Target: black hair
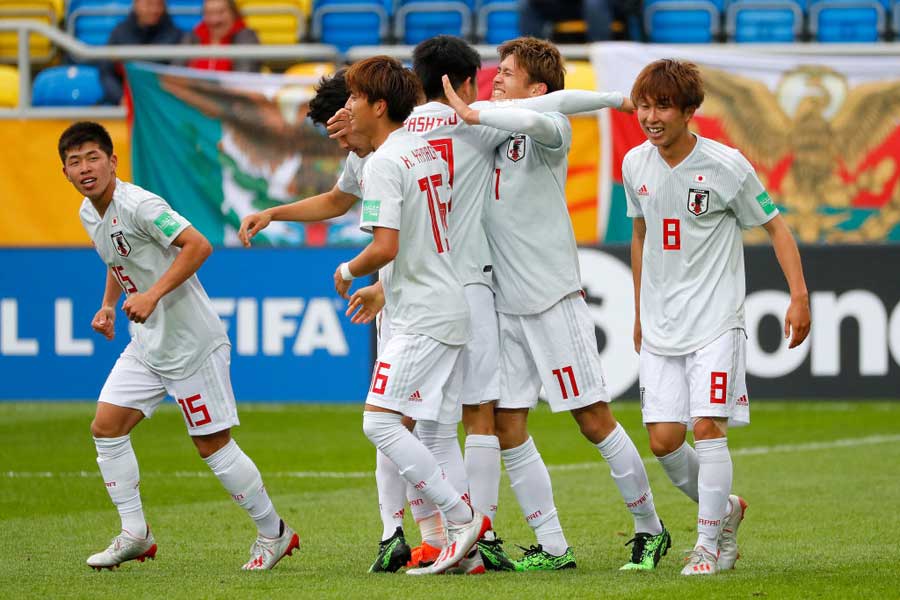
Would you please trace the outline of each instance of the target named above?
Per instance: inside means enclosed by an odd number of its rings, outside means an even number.
[[[65,166],[66,155],[69,150],[75,149],[87,143],[92,142],[97,143],[100,149],[108,156],[112,156],[113,152],[113,142],[107,130],[99,123],[88,121],[81,121],[73,124],[66,129],[60,137],[58,144],[58,149],[61,160]]]
[[[431,100],[444,97],[442,75],[448,75],[452,88],[456,89],[470,77],[474,83],[481,65],[480,56],[474,48],[461,38],[447,35],[438,35],[418,44],[413,51],[413,69],[422,84],[427,99]]]
[[[324,126],[331,117],[339,110],[345,106],[350,95],[345,79],[346,68],[342,68],[330,76],[323,76],[315,87],[316,95],[309,103],[308,117],[316,124]]]

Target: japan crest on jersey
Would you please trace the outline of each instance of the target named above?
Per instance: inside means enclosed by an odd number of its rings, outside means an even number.
[[[131,246],[125,237],[123,232],[119,231],[111,234],[111,238],[113,242],[116,252],[123,257],[127,257],[131,251]]]
[[[708,190],[690,189],[689,192],[688,205],[687,207],[689,212],[695,216],[699,216],[707,212],[708,208],[710,192]]]
[[[525,154],[526,144],[526,134],[518,134],[513,136],[512,136],[508,144],[507,152],[507,156],[512,162],[517,162],[523,158]]]

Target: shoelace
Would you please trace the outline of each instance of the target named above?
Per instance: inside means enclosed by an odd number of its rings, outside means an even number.
[[[625,543],[626,547],[633,543],[631,562],[634,563],[639,563],[643,559],[646,548],[646,542],[650,539],[651,535],[644,533],[638,533],[631,539]]]
[[[524,546],[517,545],[520,549],[524,551],[524,556],[525,558],[544,553],[542,545],[538,544],[537,546],[533,545],[528,548],[522,547]]]

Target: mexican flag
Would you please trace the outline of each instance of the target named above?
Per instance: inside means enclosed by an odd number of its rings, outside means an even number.
[[[642,67],[662,57],[690,60],[700,66],[705,86],[705,100],[690,125],[695,132],[741,150],[754,165],[765,186],[802,242],[900,242],[900,58],[888,55],[843,55],[822,46],[810,51],[798,45],[791,54],[717,46],[687,48],[627,43],[594,44],[591,55],[599,89],[629,92]],[[646,141],[635,116],[605,110],[602,125],[603,155],[612,159],[601,164],[599,226],[601,240],[629,241],[631,225],[626,213],[621,164],[626,151]],[[766,237],[760,229],[747,235],[750,242]]]
[[[131,63],[126,67],[132,95],[132,170],[135,183],[163,197],[215,244],[238,245],[236,233],[243,217],[268,207],[321,193],[333,187],[347,154],[306,118],[316,78],[274,75],[204,71],[145,63]],[[366,237],[358,229],[358,212],[322,225],[274,222],[253,240],[260,245],[299,245],[358,244]]]

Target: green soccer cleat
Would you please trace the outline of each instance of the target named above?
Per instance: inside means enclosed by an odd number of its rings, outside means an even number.
[[[542,545],[536,545],[526,549],[523,558],[514,562],[516,571],[522,572],[531,571],[540,571],[559,570],[572,568],[576,568],[576,563],[573,550],[570,546],[563,555],[555,556],[543,550]]]
[[[662,527],[661,533],[654,535],[642,532],[637,534],[624,545],[628,546],[633,543],[631,560],[620,568],[620,570],[653,570],[671,547],[671,535],[660,520]]]
[[[368,570],[369,573],[386,572],[396,572],[402,567],[406,566],[411,557],[411,550],[406,541],[401,527],[397,527],[393,535],[389,538],[380,542],[377,556],[375,560]]]
[[[510,558],[502,546],[502,540],[494,535],[492,531],[485,534],[487,535],[476,543],[486,570],[495,571],[516,571],[516,565]]]

